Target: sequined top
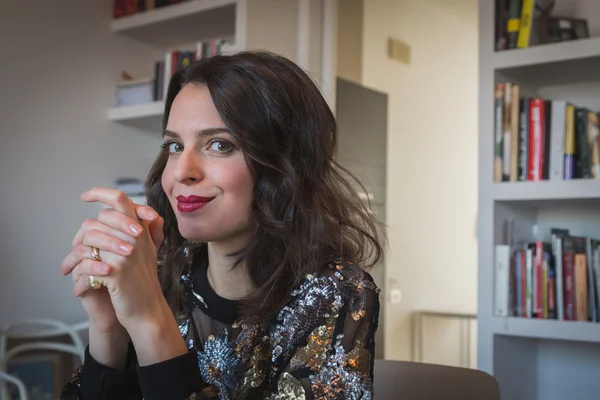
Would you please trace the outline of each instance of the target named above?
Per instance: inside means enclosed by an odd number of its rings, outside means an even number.
[[[188,317],[180,321],[180,330],[189,350],[188,354],[150,366],[141,367],[136,365],[134,349],[130,346],[129,367],[127,371],[116,371],[99,364],[87,352],[84,364],[76,370],[72,378],[63,388],[61,400],[132,399],[191,399],[372,399],[374,339],[378,323],[379,307],[379,290],[368,273],[351,263],[338,261],[306,277],[292,293],[289,301],[269,323],[248,325],[238,319],[236,302],[222,298],[213,291],[208,281],[205,267],[196,264],[182,279],[186,287],[190,304]]]

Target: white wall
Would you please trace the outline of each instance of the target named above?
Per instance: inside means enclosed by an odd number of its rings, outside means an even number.
[[[385,357],[391,359],[411,359],[411,312],[418,310],[434,310],[476,313],[477,112],[477,8],[475,0],[369,0],[364,2],[363,84],[389,94],[386,213],[390,237],[390,248],[386,264],[387,292],[394,288],[390,283],[395,279],[402,292],[402,303],[385,305]],[[435,343],[437,334],[439,345],[426,361],[451,363],[456,355],[456,349],[442,343],[459,343],[459,337],[453,342],[442,342],[450,334],[459,335],[458,330],[436,324],[438,330],[428,329],[427,343]],[[387,40],[390,36],[403,41],[411,47],[411,58],[408,66],[387,58]]]
[[[363,67],[362,62],[363,57],[364,7],[365,0],[341,0],[337,4],[337,77],[358,84],[362,84]]]
[[[111,186],[115,178],[125,175],[143,178],[159,149],[160,135],[144,134],[110,124],[106,118],[106,109],[112,105],[114,85],[123,69],[138,76],[153,74],[152,51],[128,39],[113,35],[108,29],[112,13],[112,0],[55,0],[51,1],[21,0],[0,2],[0,48],[3,54],[0,66],[0,113],[2,145],[0,151],[0,326],[17,319],[36,317],[50,317],[69,322],[81,321],[85,316],[78,299],[71,298],[72,280],[59,274],[60,263],[69,251],[72,238],[85,218],[95,216],[100,207],[83,203],[78,197],[84,190],[96,185]]]

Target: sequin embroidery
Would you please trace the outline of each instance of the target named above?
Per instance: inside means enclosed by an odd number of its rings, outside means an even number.
[[[197,325],[192,316],[179,322],[179,329],[189,348],[196,349],[199,371],[206,388],[189,396],[187,400],[214,399],[251,399],[262,398],[266,400],[301,399],[372,399],[372,355],[379,308],[378,295],[372,296],[374,303],[367,305],[367,290],[379,291],[361,268],[340,261],[333,264],[323,273],[309,274],[291,295],[290,300],[272,320],[259,325],[247,325],[239,321],[199,342]],[[80,383],[83,370],[79,368],[64,388],[60,400],[80,400]],[[357,331],[349,330],[353,336],[344,342],[349,348],[347,354],[342,344],[347,324],[357,326]],[[198,293],[188,291],[189,297],[195,299],[192,305],[201,311],[203,297]],[[192,289],[193,285],[188,272],[181,277],[183,283]],[[345,321],[339,321],[340,315],[345,315]],[[348,311],[341,314],[343,308]]]
[[[280,378],[278,382],[277,389],[278,389],[276,394],[272,394],[267,400],[305,400],[306,396],[304,388],[300,382],[294,377],[290,373],[284,372]]]

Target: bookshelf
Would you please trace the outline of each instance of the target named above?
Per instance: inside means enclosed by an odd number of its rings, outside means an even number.
[[[514,316],[509,309],[508,316],[500,316],[495,312],[496,296],[496,264],[495,250],[497,245],[507,244],[506,221],[517,221],[530,230],[534,225],[543,241],[549,242],[549,231],[553,228],[568,229],[573,236],[600,238],[600,180],[588,178],[530,181],[494,181],[495,113],[495,85],[499,82],[511,82],[520,86],[520,96],[566,101],[600,113],[600,2],[593,0],[557,0],[556,7],[560,12],[554,14],[588,19],[590,38],[573,41],[538,45],[526,48],[495,51],[496,0],[479,0],[479,115],[478,264],[478,368],[492,374],[499,382],[503,399],[522,400],[596,399],[600,390],[600,382],[595,372],[600,366],[600,322],[565,320]]]
[[[235,0],[188,0],[188,1],[156,9],[113,20],[110,25],[112,31],[155,46],[168,46],[181,43],[195,42],[198,38],[227,37],[232,39],[236,31],[237,11],[237,5]],[[241,37],[237,36],[236,42],[240,41]]]
[[[161,101],[156,101],[149,103],[113,107],[108,110],[108,118],[110,121],[122,123],[126,125],[144,130],[156,130],[161,126],[164,107],[164,103]]]
[[[493,185],[489,194],[490,198],[494,201],[527,201],[536,202],[585,199],[591,200],[600,199],[600,182],[591,180],[568,180],[564,181],[508,182],[496,183]]]
[[[311,5],[305,0],[287,0],[283,2],[275,2],[268,0],[188,0],[183,2],[127,16],[111,21],[110,30],[115,34],[131,39],[142,46],[148,46],[164,52],[183,47],[194,48],[197,42],[215,39],[226,39],[228,43],[224,53],[230,53],[246,49],[266,49],[283,55],[297,62],[314,75],[316,79],[331,83],[334,75],[333,52],[322,55],[320,46],[306,46],[307,43],[315,44],[315,39],[326,47],[335,37],[329,37],[335,25],[328,23],[336,16],[327,12],[331,8],[328,3],[319,6]],[[160,131],[163,109],[163,102],[159,101],[146,104],[110,107],[107,111],[108,121],[146,130]],[[335,87],[328,87],[328,98]]]
[[[494,325],[494,330],[497,334],[519,338],[543,339],[569,341],[586,342],[600,344],[600,324],[596,323],[582,322],[573,321],[575,322],[566,323],[562,321],[548,320],[535,320],[524,318],[514,317],[500,318],[496,317],[493,321]]]

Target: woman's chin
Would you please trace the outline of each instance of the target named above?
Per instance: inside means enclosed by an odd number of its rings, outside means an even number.
[[[182,237],[189,241],[207,242],[212,240],[214,235],[211,235],[212,230],[203,228],[201,230],[198,226],[191,227],[193,226],[186,226],[186,224],[179,224],[179,231]]]

